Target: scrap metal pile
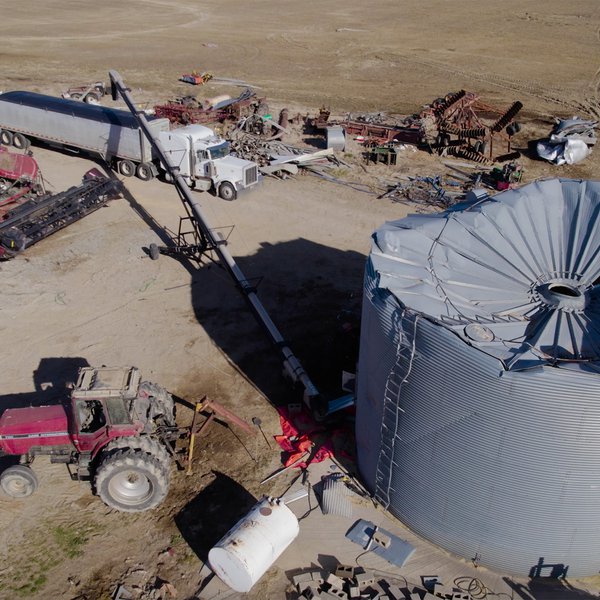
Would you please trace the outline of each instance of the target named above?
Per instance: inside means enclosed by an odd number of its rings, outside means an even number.
[[[255,114],[266,114],[268,110],[265,98],[258,98],[255,92],[248,88],[237,97],[221,96],[211,99],[199,100],[194,96],[183,96],[159,105],[154,106],[155,116],[167,118],[173,123],[184,125],[195,123],[203,124],[213,122],[236,121],[243,117]]]
[[[520,131],[521,127],[514,119],[522,108],[522,103],[517,101],[504,110],[483,103],[475,93],[461,90],[437,99],[423,108],[420,112],[393,122],[384,118],[381,113],[359,117],[348,116],[342,121],[329,121],[330,111],[322,107],[318,116],[312,120],[312,125],[317,129],[326,129],[332,126],[341,126],[347,135],[355,136],[367,147],[373,147],[397,144],[411,144],[445,155],[451,155],[464,158],[483,164],[489,164],[494,160],[503,160],[509,158],[515,158],[517,154],[511,155],[511,141],[513,136]],[[494,155],[499,147],[503,150],[501,155]]]

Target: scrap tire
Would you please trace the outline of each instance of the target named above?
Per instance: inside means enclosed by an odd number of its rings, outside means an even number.
[[[3,471],[0,475],[0,486],[6,495],[15,498],[23,498],[32,495],[38,487],[38,479],[34,472],[30,467],[23,465],[15,465]]]
[[[15,148],[25,150],[30,146],[29,141],[27,137],[20,133],[17,132],[13,134],[12,144]]]
[[[130,177],[134,175],[136,170],[134,163],[131,161],[126,159],[119,161],[118,166],[118,171],[122,176],[126,177]]]
[[[162,502],[168,493],[169,485],[168,475],[157,460],[141,450],[125,449],[106,455],[103,459],[96,470],[95,483],[96,492],[107,506],[123,512],[141,512],[155,508]]]
[[[237,193],[234,186],[228,182],[223,182],[219,187],[219,195],[223,200],[232,201],[237,198]]]
[[[175,404],[172,395],[167,390],[160,386],[151,382],[144,381],[140,383],[138,390],[138,394],[143,393],[154,399],[154,403],[159,413],[163,415],[169,425],[175,425]]]
[[[13,141],[13,133],[7,130],[3,130],[1,131],[0,132],[0,143],[4,145],[8,146],[12,145]]]
[[[169,480],[170,474],[171,457],[165,446],[157,440],[147,435],[140,436],[128,436],[114,439],[103,448],[103,458],[109,455],[126,450],[130,450],[142,452],[155,459]]]

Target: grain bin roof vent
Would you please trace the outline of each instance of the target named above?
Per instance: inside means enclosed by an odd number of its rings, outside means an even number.
[[[466,342],[499,359],[507,370],[517,370],[546,365],[600,372],[600,228],[597,221],[600,208],[600,182],[556,179],[537,182],[457,210],[429,215],[416,215],[384,225],[374,235],[375,243],[371,256],[374,268],[379,274],[379,288],[386,288],[406,306],[451,329]]]

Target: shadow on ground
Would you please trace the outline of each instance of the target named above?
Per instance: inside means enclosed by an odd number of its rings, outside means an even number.
[[[515,582],[509,578],[505,577],[503,581],[514,590],[513,595],[514,600],[587,600],[598,599],[597,595],[577,588],[567,580],[548,577],[531,578],[526,585]]]
[[[175,516],[175,522],[181,534],[189,546],[202,561],[206,562],[209,550],[219,541],[222,536],[256,504],[257,499],[238,483],[223,473],[213,472],[215,477],[212,483],[205,488]]]

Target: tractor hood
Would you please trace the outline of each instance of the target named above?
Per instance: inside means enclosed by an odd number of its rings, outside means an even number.
[[[7,409],[0,418],[0,438],[41,434],[62,434],[67,435],[68,429],[68,424],[66,412],[62,405],[52,405],[50,406],[31,407],[12,409]]]

